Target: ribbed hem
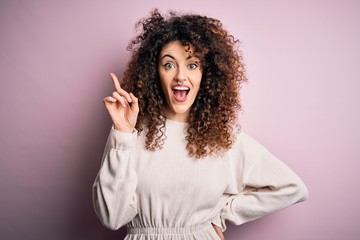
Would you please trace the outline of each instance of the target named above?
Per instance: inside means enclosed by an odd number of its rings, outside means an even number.
[[[127,228],[127,233],[130,234],[154,235],[179,235],[190,234],[194,234],[198,232],[204,231],[212,227],[211,223],[208,223],[200,225],[185,227],[153,227],[133,228]]]

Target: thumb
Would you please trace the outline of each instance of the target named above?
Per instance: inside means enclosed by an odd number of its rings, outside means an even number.
[[[134,112],[138,113],[139,111],[138,98],[137,98],[131,93],[129,94],[132,101],[131,104],[131,110]]]

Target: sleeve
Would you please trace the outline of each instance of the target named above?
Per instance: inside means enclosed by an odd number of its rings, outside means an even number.
[[[101,167],[93,185],[93,203],[95,211],[104,226],[113,230],[119,229],[119,228],[132,220],[137,215],[136,196],[135,192],[137,184],[137,176],[135,170],[135,162],[134,160],[137,136],[137,133],[127,133],[121,132],[111,129],[106,145],[103,156]]]
[[[213,222],[225,231],[226,227],[225,220],[229,221],[236,225],[242,224],[280,210],[298,202],[306,200],[308,196],[308,192],[307,188],[301,179],[287,166],[273,155],[266,149],[258,144],[257,145],[258,154],[243,154],[244,160],[244,164],[234,164],[230,166],[232,174],[232,181],[230,191],[225,194],[227,199],[225,205]],[[245,159],[250,157],[253,159]]]

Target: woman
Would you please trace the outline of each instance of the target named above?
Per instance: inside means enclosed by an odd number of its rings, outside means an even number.
[[[279,210],[307,198],[307,188],[298,176],[260,144],[240,130],[237,124],[237,115],[241,108],[239,93],[241,83],[246,81],[244,67],[240,56],[235,48],[237,42],[222,26],[221,22],[215,19],[197,15],[183,15],[170,12],[170,16],[163,16],[155,9],[149,17],[138,21],[143,30],[130,44],[128,49],[132,50],[133,54],[122,79],[122,87],[115,75],[111,74],[115,89],[112,95],[104,98],[104,103],[113,123],[104,153],[101,167],[93,188],[93,200],[96,213],[105,226],[115,230],[126,224],[128,233],[125,239],[224,239],[222,232],[226,230],[225,220],[239,225]]]

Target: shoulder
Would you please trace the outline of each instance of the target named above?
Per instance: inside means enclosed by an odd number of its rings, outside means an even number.
[[[261,154],[266,151],[266,148],[260,143],[244,131],[239,131],[235,133],[235,137],[233,145],[230,151],[236,153],[237,155],[241,155],[244,157],[252,159],[255,158]]]
[[[230,171],[236,173],[235,175],[240,172],[243,174],[250,172],[253,167],[256,163],[267,151],[265,147],[252,137],[248,134],[243,131],[239,131],[234,133],[234,141],[232,146],[225,155],[225,158],[229,165]]]

